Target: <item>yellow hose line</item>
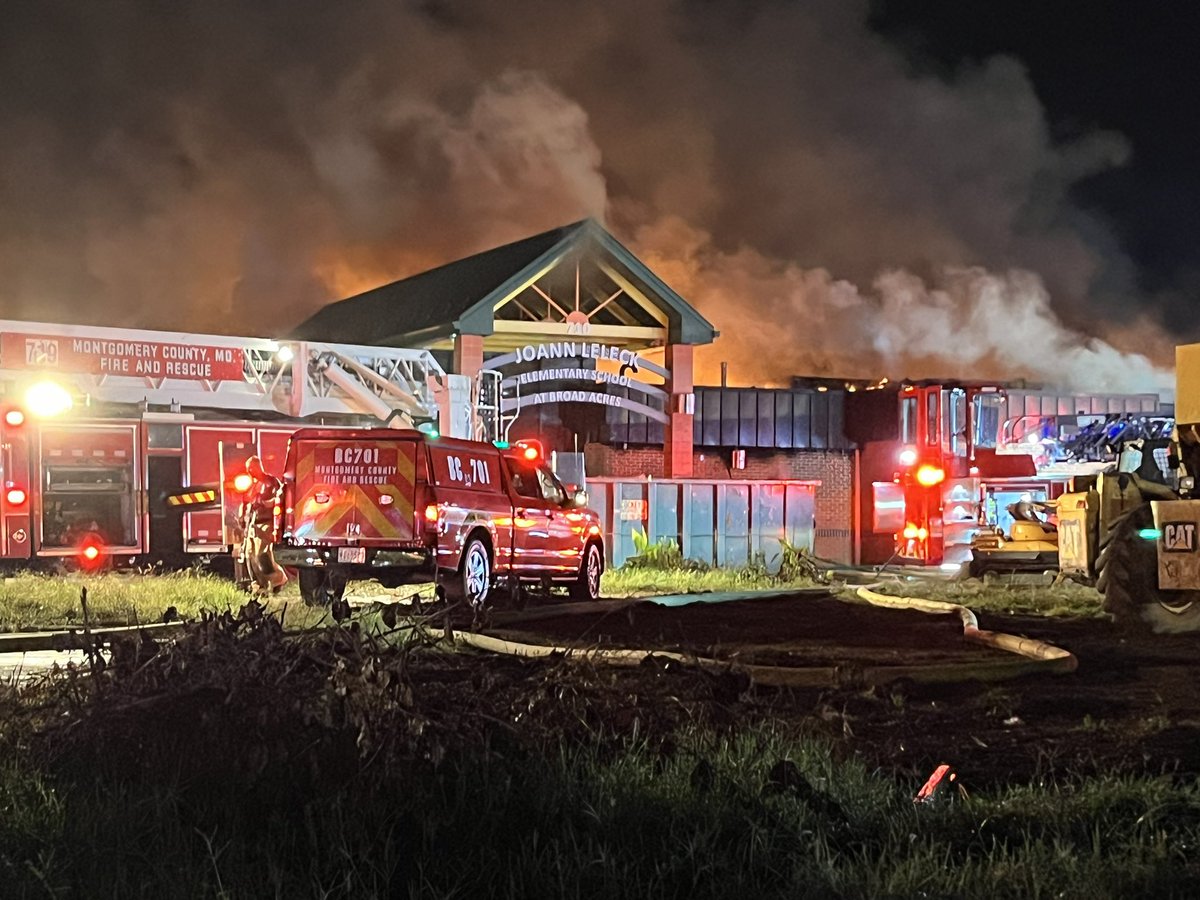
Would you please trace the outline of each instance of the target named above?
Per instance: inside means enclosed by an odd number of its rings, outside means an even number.
[[[862,683],[861,673],[846,669],[827,667],[800,669],[751,665],[737,665],[710,658],[691,656],[672,651],[608,648],[574,648],[559,646],[530,644],[505,640],[473,632],[454,630],[452,637],[455,642],[491,652],[527,658],[541,658],[552,657],[604,663],[612,665],[634,667],[640,665],[648,658],[671,660],[719,673],[734,670],[745,673],[754,681],[761,684],[798,687],[831,687],[841,685]]]
[[[897,609],[913,609],[933,614],[957,613],[963,621],[965,639],[1026,657],[1037,662],[1050,664],[1045,667],[1060,672],[1071,672],[1077,668],[1078,660],[1068,651],[1037,639],[1024,638],[1004,633],[981,630],[973,612],[964,606],[941,601],[910,597],[896,597],[882,594],[860,587],[856,592],[859,597],[874,605]]]
[[[574,648],[513,642],[474,632],[463,631],[455,629],[452,640],[481,649],[508,655],[534,658],[555,657],[588,660],[597,660],[619,665],[637,666],[649,656],[687,662],[689,658],[676,652],[620,649],[586,648]]]
[[[965,639],[1019,655],[1020,660],[993,660],[970,664],[949,663],[907,666],[846,666],[801,668],[744,664],[662,650],[603,648],[578,648],[517,642],[468,631],[454,630],[450,636],[454,642],[490,652],[526,658],[554,658],[590,661],[622,666],[638,666],[650,657],[675,661],[715,672],[737,671],[746,673],[753,682],[764,685],[796,687],[853,687],[887,683],[902,679],[926,683],[947,683],[970,680],[997,681],[1042,672],[1064,673],[1076,670],[1077,660],[1071,653],[1044,642],[980,629],[972,611],[960,605],[920,598],[899,598],[859,588],[858,595],[872,604],[887,608],[916,610],[932,614],[957,614],[963,622]]]

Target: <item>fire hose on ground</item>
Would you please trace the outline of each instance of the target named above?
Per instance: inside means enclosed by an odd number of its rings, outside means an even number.
[[[768,686],[809,687],[865,687],[905,680],[920,683],[949,683],[963,681],[1000,681],[1032,674],[1064,674],[1076,670],[1077,660],[1070,652],[1038,640],[979,629],[975,614],[961,605],[919,598],[895,597],[860,588],[856,594],[864,601],[884,608],[913,610],[931,614],[957,614],[962,621],[965,640],[1010,653],[1019,658],[968,663],[943,663],[907,666],[851,666],[789,667],[740,663],[673,651],[623,648],[577,647],[524,643],[471,631],[456,630],[442,634],[457,643],[489,652],[528,658],[555,658],[633,667],[655,660],[672,661],[714,672],[738,671],[746,674],[755,683]]]
[[[734,671],[746,674],[754,683],[766,686],[809,687],[865,687],[907,680],[918,683],[948,683],[966,681],[1000,681],[1031,674],[1066,674],[1077,669],[1077,660],[1070,652],[1039,640],[980,629],[973,611],[958,604],[913,597],[895,597],[860,587],[856,591],[857,598],[879,607],[943,615],[957,614],[962,622],[964,640],[1007,652],[1019,658],[965,663],[940,663],[920,665],[790,667],[755,664],[658,649],[579,647],[525,643],[460,629],[431,629],[431,634],[488,652],[528,658],[552,658],[596,662],[618,666],[634,667],[653,661],[669,661],[715,673]],[[169,633],[182,627],[182,623],[161,625],[90,629],[90,637],[77,631],[2,636],[0,646],[4,651],[62,650],[130,632]],[[608,607],[613,601],[601,601],[590,605]]]

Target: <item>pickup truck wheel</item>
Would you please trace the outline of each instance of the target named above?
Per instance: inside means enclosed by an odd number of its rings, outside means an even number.
[[[459,570],[450,576],[445,585],[447,597],[453,601],[465,601],[474,609],[481,609],[486,603],[490,592],[491,582],[490,562],[487,546],[480,538],[472,538],[468,542],[464,550]]]
[[[592,543],[586,547],[577,580],[571,585],[570,592],[571,598],[578,601],[593,601],[598,599],[600,595],[600,583],[603,570],[603,560],[599,545]]]
[[[317,607],[329,605],[331,601],[328,589],[327,570],[320,568],[301,568],[299,572],[298,580],[301,597],[305,605]]]
[[[345,574],[335,569],[315,568],[300,568],[298,580],[301,596],[305,605],[316,607],[328,606],[335,602],[340,601],[344,593],[347,583]]]

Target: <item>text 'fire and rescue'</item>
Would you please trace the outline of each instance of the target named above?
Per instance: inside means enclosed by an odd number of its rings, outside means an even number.
[[[378,485],[388,483],[392,477],[397,474],[397,466],[393,465],[368,466],[364,465],[318,465],[314,467],[314,474],[331,483],[352,483],[362,485]]]
[[[72,353],[98,357],[100,372],[123,375],[140,375],[152,377],[214,378],[214,363],[234,363],[234,350],[225,348],[76,338],[72,340]]]

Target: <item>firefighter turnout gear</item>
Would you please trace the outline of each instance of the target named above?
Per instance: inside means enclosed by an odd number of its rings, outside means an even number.
[[[277,565],[273,553],[274,525],[276,510],[282,498],[283,482],[277,477],[266,472],[259,457],[253,456],[246,460],[246,471],[253,481],[244,494],[239,517],[243,533],[242,557],[256,593],[277,593],[288,580],[286,573]]]

